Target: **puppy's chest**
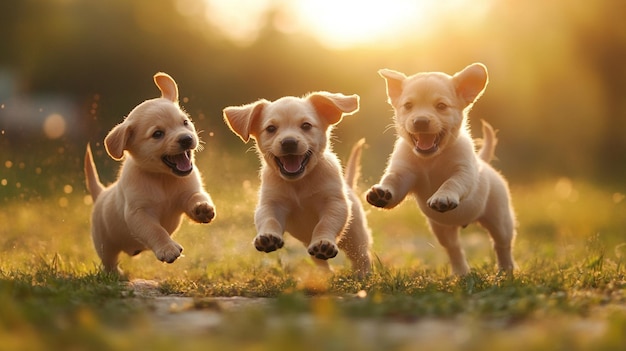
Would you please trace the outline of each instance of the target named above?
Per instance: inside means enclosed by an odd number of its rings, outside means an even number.
[[[318,209],[313,207],[308,207],[300,207],[292,208],[290,212],[288,213],[285,224],[285,229],[294,236],[302,240],[310,235],[313,231],[313,230],[320,220],[320,213]]]
[[[317,222],[320,216],[325,198],[324,198],[323,194],[313,193],[306,191],[298,193],[294,192],[292,196],[288,196],[285,200],[285,205],[286,203],[288,208],[287,219],[289,221],[294,221],[299,223],[310,222]]]
[[[455,173],[454,168],[444,164],[443,167],[437,167],[437,165],[427,164],[429,165],[423,165],[415,168],[416,177],[414,185],[414,190],[421,194],[432,194],[448,179]]]

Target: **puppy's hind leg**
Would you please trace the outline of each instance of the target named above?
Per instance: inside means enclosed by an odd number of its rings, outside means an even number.
[[[446,250],[449,257],[452,270],[455,275],[465,275],[470,272],[470,268],[468,264],[463,250],[460,244],[459,232],[460,228],[457,226],[450,226],[439,224],[429,219],[429,222],[431,229],[437,238],[439,242]]]
[[[123,275],[123,271],[119,267],[119,263],[118,258],[121,251],[108,247],[103,246],[97,250],[99,256],[102,262],[103,267],[105,271],[109,273],[113,273],[117,274],[121,276]]]
[[[496,253],[497,261],[499,270],[506,272],[512,272],[515,268],[515,263],[512,254],[513,241],[515,237],[514,219],[511,213],[504,213],[497,217],[493,216],[488,218],[482,218],[479,222],[489,233],[493,241],[494,249]]]
[[[509,272],[515,269],[515,263],[512,254],[512,248],[515,237],[515,216],[512,205],[510,201],[510,195],[506,183],[497,173],[493,172],[494,177],[491,180],[492,186],[488,201],[483,215],[478,221],[489,233],[493,241],[494,249],[496,253],[498,265],[501,271]]]
[[[346,245],[345,240],[340,241],[339,246],[344,252],[348,258],[351,262],[353,270],[358,277],[363,278],[367,276],[371,272],[372,268],[371,259],[369,251],[369,245],[365,243],[354,244],[354,242]]]
[[[118,257],[122,250],[112,247],[110,243],[103,239],[101,235],[98,231],[92,231],[92,237],[93,243],[97,254],[101,261],[103,270],[110,273],[117,273],[122,275],[122,271],[118,266]]]
[[[362,216],[355,216],[353,221],[350,225],[349,230],[341,238],[338,243],[339,248],[343,251],[351,262],[353,271],[361,278],[365,277],[370,273],[372,268],[370,250],[372,240],[369,230],[364,222],[364,215]]]

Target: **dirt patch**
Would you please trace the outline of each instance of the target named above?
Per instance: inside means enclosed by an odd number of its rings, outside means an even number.
[[[185,296],[165,295],[160,292],[158,281],[137,279],[128,283],[135,296],[148,306],[151,313],[151,321],[158,330],[175,333],[183,332],[188,333],[203,332],[220,326],[224,319],[224,313],[250,307],[262,307],[270,302],[265,298],[227,297],[209,297],[199,299]]]
[[[519,340],[534,340],[549,339],[555,334],[565,337],[569,334],[579,342],[590,343],[602,338],[607,332],[608,326],[607,316],[615,311],[626,314],[626,306],[613,305],[603,307],[593,311],[589,317],[567,316],[544,318],[530,318],[525,321],[513,324],[494,321],[481,321],[465,316],[448,319],[426,318],[409,322],[374,319],[364,319],[350,322],[357,332],[364,338],[382,338],[403,343],[435,346],[439,349],[454,349],[460,346],[478,342],[484,337],[492,337]],[[149,307],[151,324],[160,332],[189,334],[206,332],[219,328],[225,321],[227,313],[248,308],[263,308],[270,305],[274,300],[266,298],[222,297],[195,298],[182,296],[164,295],[159,291],[158,282],[149,280],[134,280],[128,284],[134,290],[134,295]],[[297,318],[286,320],[277,316],[268,316],[268,322],[276,328],[285,327],[286,323],[295,324],[304,329],[311,329],[326,322],[309,313],[304,313]]]

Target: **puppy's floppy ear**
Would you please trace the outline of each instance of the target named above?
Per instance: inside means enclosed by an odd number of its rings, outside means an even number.
[[[154,81],[157,86],[162,94],[161,98],[165,98],[175,103],[179,103],[178,102],[179,97],[177,84],[171,76],[163,72],[159,72],[154,75]]]
[[[253,125],[261,114],[264,107],[268,105],[269,101],[263,99],[253,103],[241,106],[236,106],[226,107],[223,111],[223,116],[224,120],[231,130],[245,142],[249,142],[250,134],[254,134]]]
[[[400,72],[388,69],[382,69],[378,71],[378,72],[381,77],[385,79],[386,83],[386,87],[388,99],[388,103],[394,106],[396,103],[402,92],[402,85],[405,79],[407,78],[406,75]]]
[[[336,124],[340,122],[344,114],[351,114],[357,112],[359,109],[359,96],[355,94],[347,96],[340,93],[317,92],[309,94],[307,98],[313,106],[320,117],[324,118],[330,125]]]
[[[122,159],[124,155],[124,151],[127,147],[127,145],[132,134],[131,132],[132,130],[128,122],[122,122],[114,127],[107,135],[104,140],[105,148],[108,154],[114,159],[118,161]]]
[[[470,105],[480,97],[484,91],[488,82],[488,76],[487,69],[482,63],[475,63],[468,66],[461,71],[457,73],[452,77],[457,94],[462,100],[466,107]]]

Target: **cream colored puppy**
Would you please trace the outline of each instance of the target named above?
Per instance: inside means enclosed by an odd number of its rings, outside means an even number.
[[[180,225],[183,213],[198,223],[209,223],[215,216],[215,208],[210,197],[203,189],[200,173],[194,164],[194,152],[200,143],[196,131],[188,115],[178,105],[178,88],[174,80],[166,73],[156,73],[154,81],[162,93],[161,97],[145,101],[134,108],[126,118],[109,132],[104,141],[107,152],[115,160],[124,160],[118,179],[114,184],[105,188],[100,181],[88,145],[85,157],[86,183],[94,202],[92,217],[92,238],[97,252],[106,271],[122,273],[118,266],[118,258],[120,251],[135,256],[146,249],[152,250],[159,261],[173,263],[181,254],[183,248],[170,237]]]
[[[224,108],[224,118],[231,130],[247,143],[250,137],[255,138],[257,150],[262,164],[260,196],[255,215],[257,234],[253,242],[258,251],[271,252],[283,247],[283,235],[286,230],[305,245],[316,263],[330,270],[327,260],[336,256],[340,247],[351,261],[354,269],[361,275],[370,271],[370,250],[371,238],[361,203],[352,188],[356,180],[362,143],[356,146],[348,162],[345,180],[338,158],[330,149],[329,138],[333,126],[340,122],[344,114],[352,114],[359,109],[359,99],[357,95],[348,96],[318,91],[303,98],[285,97],[273,102],[263,100],[243,106]]]
[[[460,275],[468,274],[470,269],[460,244],[459,235],[460,228],[476,221],[489,231],[492,238],[499,268],[506,271],[514,269],[512,250],[515,233],[515,221],[506,180],[487,163],[492,159],[497,141],[490,125],[483,121],[484,144],[477,155],[468,127],[467,114],[473,104],[482,94],[487,84],[488,78],[486,67],[476,62],[452,76],[442,73],[421,73],[408,77],[399,72],[383,69],[378,72],[386,81],[388,100],[395,112],[395,125],[398,136],[386,170],[379,184],[373,186],[366,196],[368,203],[381,208],[394,208],[410,193],[415,195],[420,208],[428,219],[431,229],[442,246],[447,250],[454,273]]]

